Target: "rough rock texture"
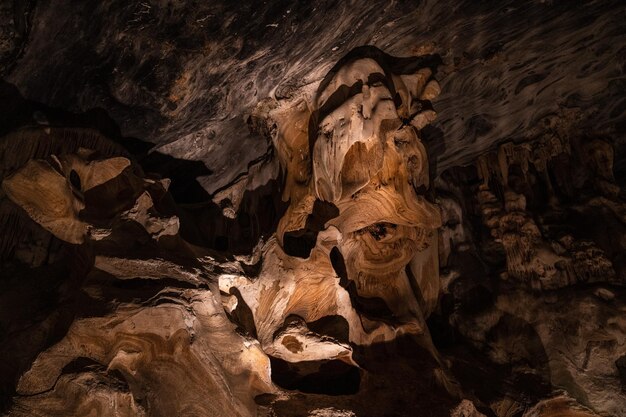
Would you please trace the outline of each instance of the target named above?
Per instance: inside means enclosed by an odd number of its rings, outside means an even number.
[[[0,414],[11,416],[378,416],[529,417],[626,415],[626,275],[625,124],[626,11],[620,1],[299,2],[91,1],[0,0]]]
[[[93,412],[97,415],[248,415],[254,413],[254,395],[273,392],[269,361],[257,342],[236,333],[222,306],[216,281],[211,279],[211,270],[197,259],[204,255],[178,238],[178,219],[168,214],[167,182],[142,179],[126,158],[92,159],[94,153],[82,148],[80,154],[50,155],[59,169],[44,161],[33,159],[2,183],[11,201],[22,207],[30,217],[60,240],[73,244],[73,256],[64,258],[75,275],[59,289],[58,296],[74,318],[59,341],[40,353],[16,383],[16,395],[9,415],[85,415]],[[16,333],[29,337],[34,330],[17,328]],[[44,326],[47,320],[56,321],[53,314],[34,326]],[[19,355],[12,346],[6,357]]]
[[[210,171],[197,176],[205,189],[212,194],[247,169],[247,164],[265,154],[268,145],[250,133],[243,122],[259,101],[271,95],[277,98],[290,97],[297,88],[319,82],[338,59],[359,45],[373,45],[399,57],[435,51],[445,60],[439,78],[443,93],[438,100],[439,119],[434,126],[437,171],[468,161],[501,140],[531,138],[543,117],[569,109],[581,109],[585,115],[582,125],[594,131],[623,131],[624,49],[623,8],[620,1],[569,2],[565,1],[443,2],[341,2],[327,1],[312,3],[280,1],[234,3],[226,1],[121,1],[47,2],[3,0],[5,10],[15,10],[5,16],[7,56],[19,55],[18,63],[4,70],[5,80],[16,87],[24,98],[77,113],[103,108],[117,122],[124,136],[133,136],[159,145],[159,151],[173,157],[204,162]]]
[[[620,415],[626,412],[626,400],[617,365],[625,353],[624,336],[624,231],[625,223],[623,193],[612,176],[613,148],[608,137],[589,137],[577,131],[555,129],[535,141],[517,145],[505,142],[494,152],[481,156],[473,165],[447,170],[437,181],[444,214],[442,266],[447,274],[441,312],[445,320],[467,341],[496,363],[510,367],[513,376],[528,384],[540,382],[546,386],[535,385],[536,395],[543,395],[541,390],[564,389],[580,403],[605,415]]]

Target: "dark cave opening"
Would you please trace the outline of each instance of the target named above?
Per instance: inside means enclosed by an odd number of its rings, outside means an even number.
[[[272,378],[275,383],[284,388],[291,390],[297,390],[306,393],[310,393],[330,395],[336,396],[356,394],[359,390],[361,378],[359,369],[340,360],[333,360],[317,362],[301,362],[297,364],[290,363],[278,358],[270,356],[272,367]]]

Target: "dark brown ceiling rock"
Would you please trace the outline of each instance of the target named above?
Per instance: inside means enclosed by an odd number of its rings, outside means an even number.
[[[440,115],[427,136],[432,139],[433,164],[439,173],[451,166],[464,164],[503,140],[523,141],[542,131],[541,119],[568,109],[580,109],[584,115],[581,126],[598,133],[623,132],[624,52],[623,8],[620,1],[566,2],[559,1],[501,2],[363,2],[355,4],[327,1],[319,3],[280,2],[208,3],[178,0],[166,2],[85,1],[78,4],[4,0],[7,52],[13,64],[4,68],[4,79],[15,86],[24,97],[48,106],[82,113],[94,108],[105,109],[122,129],[122,134],[156,144],[160,152],[179,158],[202,161],[212,173],[200,175],[199,182],[211,194],[246,171],[249,163],[267,152],[268,145],[241,123],[267,95],[280,99],[292,96],[297,89],[320,82],[336,60],[358,45],[374,45],[400,57],[436,51],[444,61],[438,77],[443,89],[437,104]]]

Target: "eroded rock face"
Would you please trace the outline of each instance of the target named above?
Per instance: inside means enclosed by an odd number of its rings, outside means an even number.
[[[438,87],[427,64],[436,62],[435,57],[429,56],[403,62],[372,48],[360,48],[345,58],[332,70],[312,96],[305,93],[290,100],[262,104],[256,117],[265,117],[264,124],[269,126],[286,179],[284,198],[290,200],[290,205],[278,226],[278,231],[261,250],[263,262],[258,278],[227,275],[220,278],[221,291],[238,294],[238,303],[244,303],[253,316],[255,331],[264,350],[272,357],[290,363],[341,361],[356,367],[351,345],[364,346],[392,341],[402,335],[425,335],[425,318],[437,304],[438,290],[436,230],[440,224],[439,210],[423,195],[428,186],[428,159],[417,127],[422,127],[424,117],[435,117],[429,100],[435,97]],[[334,321],[344,327],[342,336],[317,330],[317,323]],[[304,378],[311,370],[301,369]]]
[[[142,179],[126,158],[92,159],[93,153],[82,148],[80,153],[50,157],[58,166],[39,160],[32,160],[2,183],[11,200],[22,207],[32,218],[62,241],[76,245],[73,263],[82,261],[85,274],[70,284],[78,287],[65,289],[76,304],[73,309],[74,319],[61,340],[39,354],[26,372],[18,380],[11,415],[83,415],[94,412],[98,415],[254,415],[254,395],[273,392],[269,360],[256,341],[238,334],[222,308],[217,282],[211,269],[199,262],[197,252],[178,237],[178,218],[168,215],[167,182]],[[90,387],[94,385],[101,387],[94,393]]]
[[[613,148],[610,138],[585,136],[578,131],[555,126],[551,133],[532,142],[520,144],[506,143],[493,152],[482,156],[472,166],[450,170],[437,180],[444,210],[444,227],[439,237],[447,242],[442,248],[441,259],[446,272],[442,311],[459,335],[490,358],[491,362],[510,368],[518,385],[534,384],[534,395],[540,398],[557,389],[565,390],[571,398],[542,402],[524,415],[551,415],[558,412],[567,415],[622,415],[626,410],[626,401],[617,363],[624,354],[624,281],[623,268],[624,238],[623,195],[611,172]],[[527,407],[517,398],[513,407],[520,412]],[[492,402],[492,409],[501,410],[504,402]],[[460,361],[452,367],[462,372]],[[577,402],[570,411],[566,411],[572,401]],[[483,392],[485,399],[494,393]]]
[[[623,35],[620,2],[591,2],[584,7],[557,2],[481,4],[433,2],[354,5],[265,3],[238,7],[227,4],[84,2],[65,13],[62,3],[0,1],[0,72],[3,76],[0,139],[0,410],[10,415],[235,416],[614,416],[626,414],[625,237],[623,119]],[[404,58],[391,56],[372,45],[378,45]],[[70,26],[77,36],[63,35]]]
[[[567,109],[581,109],[590,115],[584,129],[623,133],[624,32],[621,0],[597,0],[573,5],[567,2],[534,0],[523,4],[514,0],[486,3],[464,0],[450,3],[431,0],[392,3],[380,0],[353,4],[324,1],[318,4],[281,1],[233,3],[229,1],[195,2],[184,0],[132,2],[87,0],[78,5],[66,0],[54,4],[32,0],[2,0],[0,7],[0,70],[3,78],[28,99],[52,108],[43,112],[52,119],[55,107],[79,113],[104,108],[126,135],[158,144],[160,151],[175,158],[205,162],[209,169],[197,174],[198,180],[211,196],[247,171],[248,165],[267,152],[267,144],[250,133],[241,121],[269,94],[281,99],[312,83],[317,83],[340,58],[359,45],[373,45],[397,56],[411,56],[420,51],[436,51],[445,59],[438,78],[444,88],[438,104],[439,119],[433,122],[436,152],[431,162],[439,173],[452,166],[463,165],[507,138],[528,139],[544,115]],[[6,124],[14,127],[16,119],[30,119],[32,113],[8,105]],[[170,178],[180,165],[168,168]],[[74,28],[75,35],[67,34],[66,28]]]
[[[93,409],[99,415],[256,415],[255,396],[285,393],[267,402],[265,410],[279,409],[281,401],[314,411],[315,395],[323,395],[328,403],[334,394],[349,395],[360,404],[350,410],[371,409],[372,415],[383,415],[389,404],[373,404],[371,396],[380,380],[421,378],[425,386],[430,384],[441,412],[452,409],[457,393],[431,343],[424,319],[435,307],[438,297],[436,229],[440,226],[439,209],[428,199],[428,160],[418,130],[434,113],[429,101],[439,91],[432,74],[438,61],[431,56],[400,61],[372,48],[362,48],[338,64],[313,95],[272,104],[259,123],[275,126],[272,133],[282,171],[287,173],[284,197],[291,202],[275,233],[250,256],[224,263],[209,251],[189,244],[180,237],[177,209],[167,191],[170,181],[146,178],[140,168],[126,157],[107,157],[86,148],[27,160],[3,180],[2,187],[8,199],[51,235],[72,247],[72,258],[65,257],[73,272],[56,296],[68,303],[64,327],[53,342],[43,340],[19,360],[13,375],[16,382],[10,415],[81,415]],[[419,368],[377,369],[381,347],[403,350]],[[306,401],[294,400],[284,389],[309,392]],[[56,309],[39,326],[58,324]],[[290,122],[292,115],[307,121],[296,128]],[[411,408],[430,402],[412,397]],[[27,338],[31,330],[15,329]],[[390,401],[401,394],[389,392]]]

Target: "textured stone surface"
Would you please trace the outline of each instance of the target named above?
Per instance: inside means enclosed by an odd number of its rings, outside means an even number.
[[[0,412],[12,416],[400,416],[529,417],[626,415],[626,280],[625,125],[626,11],[620,1],[477,1],[265,2],[0,0]]]
[[[356,46],[371,44],[397,56],[410,56],[418,52],[437,52],[445,62],[438,76],[443,88],[437,104],[440,116],[432,131],[435,167],[438,173],[453,165],[463,165],[498,141],[530,139],[542,131],[542,118],[576,108],[580,111],[580,127],[600,132],[622,130],[625,52],[624,11],[620,1],[573,3],[561,1],[499,2],[338,2],[307,3],[275,1],[262,3],[198,2],[177,0],[136,2],[14,2],[31,6],[28,36],[20,35],[24,46],[16,65],[4,71],[4,79],[15,86],[26,99],[80,113],[96,108],[107,110],[124,134],[159,145],[159,151],[178,158],[203,161],[211,172],[198,180],[211,194],[244,171],[248,163],[265,154],[268,144],[248,132],[244,122],[259,101],[268,96],[289,97],[297,87],[319,82],[336,61]]]

